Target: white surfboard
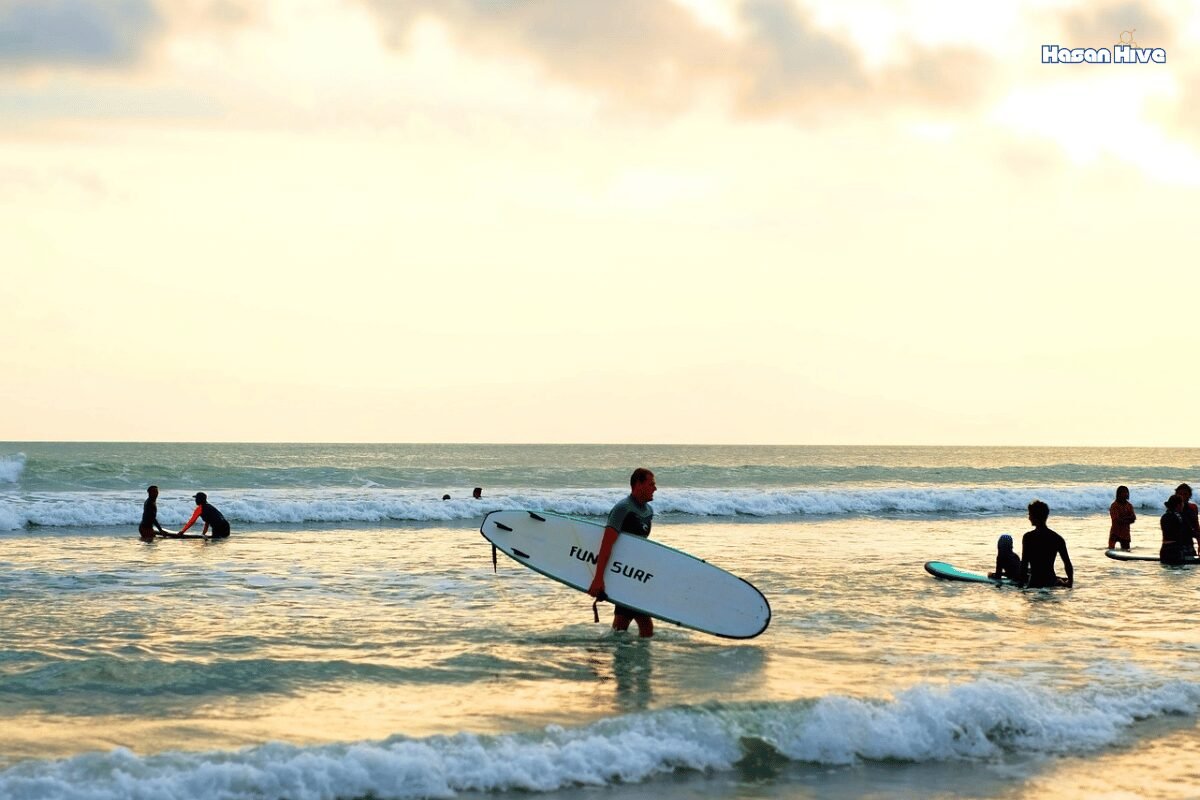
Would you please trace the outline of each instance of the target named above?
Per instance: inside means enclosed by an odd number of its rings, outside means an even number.
[[[769,624],[771,613],[767,599],[749,582],[695,557],[638,535],[620,534],[613,548],[605,577],[605,590],[610,600],[662,620],[718,636],[742,639],[759,636]],[[604,529],[604,525],[540,511],[493,511],[485,517],[480,529],[483,536],[501,551],[528,568],[584,593],[592,583]]]
[[[1160,562],[1160,558],[1157,552],[1149,551],[1145,551],[1136,554],[1128,551],[1113,549],[1109,549],[1105,551],[1105,555],[1112,559],[1122,561],[1139,561]],[[1200,558],[1186,557],[1179,563],[1184,564],[1195,564],[1200,563]]]

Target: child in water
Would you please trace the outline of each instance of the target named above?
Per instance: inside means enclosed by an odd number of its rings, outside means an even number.
[[[996,571],[988,573],[988,578],[996,581],[1006,577],[1019,583],[1021,576],[1021,559],[1015,554],[1013,538],[1007,534],[999,536],[997,547]]]
[[[1122,550],[1129,550],[1131,542],[1130,527],[1136,520],[1136,514],[1132,505],[1129,501],[1129,488],[1123,485],[1117,487],[1114,501],[1110,506],[1110,512],[1111,524],[1108,548],[1113,549],[1118,542]]]

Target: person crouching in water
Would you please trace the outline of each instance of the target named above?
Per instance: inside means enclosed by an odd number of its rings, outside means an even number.
[[[1119,542],[1122,550],[1129,551],[1131,543],[1131,536],[1130,527],[1136,520],[1136,514],[1133,506],[1129,501],[1129,489],[1123,485],[1117,487],[1114,501],[1110,506],[1110,515],[1111,523],[1108,549],[1114,549]]]
[[[194,495],[197,506],[187,524],[180,529],[179,533],[183,534],[201,517],[204,521],[203,534],[207,534],[211,525],[212,531],[212,538],[225,538],[230,536],[231,530],[229,523],[217,508],[208,503],[206,494],[201,492]]]
[[[1172,494],[1164,504],[1166,511],[1160,518],[1160,525],[1162,533],[1162,544],[1160,550],[1160,561],[1165,564],[1181,564],[1192,555],[1191,536],[1182,514],[1184,501],[1179,494]]]
[[[1028,588],[1073,587],[1073,568],[1064,539],[1046,525],[1050,511],[1047,504],[1039,500],[1035,500],[1028,505],[1028,517],[1035,529],[1023,535],[1022,544],[1022,584]],[[1054,571],[1054,563],[1056,556],[1061,557],[1066,573],[1066,578],[1059,578]]]
[[[1021,577],[1021,559],[1014,553],[1014,543],[1011,535],[1005,534],[999,537],[997,544],[996,571],[988,573],[987,577],[994,580],[1000,580],[1005,577],[1019,583]]]

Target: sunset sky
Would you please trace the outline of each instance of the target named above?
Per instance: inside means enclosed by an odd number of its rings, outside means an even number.
[[[1200,446],[1195,419],[1200,314],[1200,7],[1194,3],[994,3],[762,0],[0,0],[0,440],[591,442]],[[1110,47],[1129,29],[1140,46],[1166,49],[1166,65],[1042,65],[1041,46]]]

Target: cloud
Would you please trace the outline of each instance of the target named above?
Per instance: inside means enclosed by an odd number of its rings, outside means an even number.
[[[364,0],[385,27],[390,45],[403,49],[410,29],[422,18],[434,18],[447,26],[459,42],[484,54],[527,57],[555,78],[637,102],[677,104],[694,88],[697,77],[721,72],[728,67],[729,50],[719,33],[702,26],[691,14],[674,3],[655,0],[521,0],[514,2],[495,0]]]
[[[731,91],[735,107],[746,114],[815,112],[852,106],[875,108],[911,103],[943,105],[971,102],[987,77],[987,58],[966,49],[908,48],[908,58],[879,70],[869,70],[852,41],[820,28],[790,0],[747,0],[738,7],[738,35],[725,35],[704,25],[687,10],[672,0],[524,0],[516,3],[497,0],[363,0],[383,24],[389,45],[403,50],[414,25],[425,17],[441,21],[461,44],[488,53],[523,57],[537,64],[551,78],[603,93],[611,101],[668,109],[680,107],[703,87],[717,86]]]
[[[0,0],[0,68],[27,68],[43,66],[122,66],[137,61],[149,43],[162,29],[162,20],[156,8],[147,0]]]
[[[1110,47],[1120,42],[1122,32],[1134,30],[1132,39],[1141,47],[1169,47],[1172,40],[1172,29],[1170,23],[1158,13],[1153,4],[1136,0],[1089,7],[1064,14],[1062,21],[1063,32],[1065,37],[1064,46],[1075,47]]]

